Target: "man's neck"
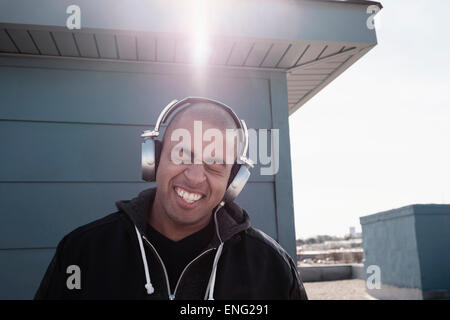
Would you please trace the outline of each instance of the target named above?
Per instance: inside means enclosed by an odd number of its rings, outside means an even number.
[[[195,233],[199,231],[208,225],[209,219],[190,225],[184,224],[180,224],[173,221],[162,206],[157,191],[151,209],[151,214],[149,215],[148,222],[154,229],[169,239],[173,241],[178,241]]]

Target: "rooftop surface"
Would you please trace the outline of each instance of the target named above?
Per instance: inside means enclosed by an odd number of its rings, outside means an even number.
[[[352,279],[348,280],[331,281],[315,282],[311,282],[303,283],[309,300],[373,300],[375,299],[366,293],[365,282],[364,280],[356,279]]]

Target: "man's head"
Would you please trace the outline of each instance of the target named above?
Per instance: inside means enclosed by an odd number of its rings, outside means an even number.
[[[156,176],[157,192],[154,205],[159,211],[161,218],[169,219],[171,223],[179,226],[192,227],[205,225],[209,220],[213,208],[219,204],[225,193],[233,164],[236,157],[237,144],[235,139],[227,139],[226,129],[236,129],[237,125],[230,114],[221,107],[215,104],[202,102],[191,105],[175,114],[164,134],[163,143]]]

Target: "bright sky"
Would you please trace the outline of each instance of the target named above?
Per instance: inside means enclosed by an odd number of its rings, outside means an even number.
[[[296,235],[299,239],[319,234],[344,235],[352,225],[360,232],[359,217],[411,204],[422,203],[450,203],[450,18],[450,0],[402,0],[386,1],[381,1],[384,7],[376,19],[378,39],[378,45],[290,117],[290,131]]]

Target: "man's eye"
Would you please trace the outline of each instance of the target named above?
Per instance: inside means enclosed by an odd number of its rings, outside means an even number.
[[[206,165],[207,169],[212,172],[215,173],[222,173],[224,171],[224,167],[220,164],[209,164],[211,165]]]
[[[177,164],[191,164],[192,162],[191,156],[191,152],[182,147],[177,147],[173,149],[173,150],[170,154],[170,156],[173,162]]]
[[[184,149],[182,148],[178,148],[176,151],[176,155],[181,159],[183,159],[183,158],[185,155]]]

